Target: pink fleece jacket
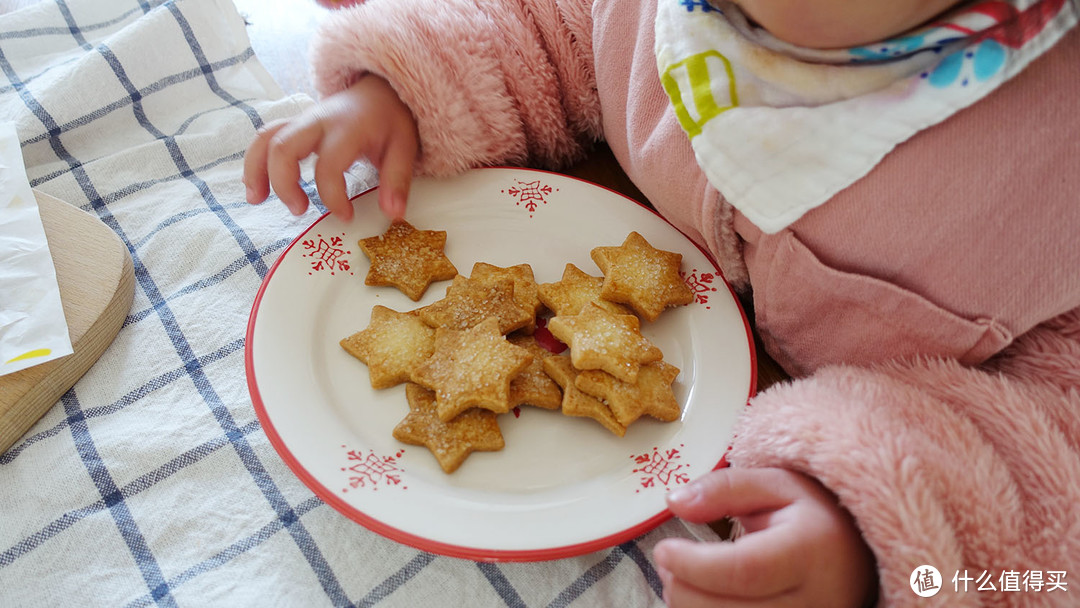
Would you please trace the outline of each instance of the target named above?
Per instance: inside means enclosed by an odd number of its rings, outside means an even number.
[[[636,185],[668,220],[711,252],[734,287],[754,297],[759,329],[770,353],[799,378],[755,396],[739,424],[730,457],[733,466],[778,466],[805,472],[828,486],[851,512],[878,561],[882,605],[1072,605],[1079,590],[1002,592],[1001,576],[1080,571],[1080,439],[1080,259],[1079,230],[1072,177],[1062,178],[1048,206],[1057,263],[1025,284],[1026,296],[1010,299],[964,282],[957,272],[933,274],[946,253],[903,241],[888,251],[893,224],[869,228],[863,241],[888,245],[879,257],[843,250],[837,244],[871,213],[845,212],[845,201],[829,202],[834,210],[806,218],[777,240],[763,235],[734,212],[706,181],[658,83],[652,53],[653,3],[604,0],[374,0],[331,14],[314,40],[314,79],[321,94],[333,94],[367,71],[386,77],[417,118],[421,142],[418,172],[446,176],[477,166],[519,164],[558,169],[581,158],[593,142],[604,138]],[[924,207],[905,206],[905,230],[965,250],[975,237],[943,234]],[[909,576],[922,563],[941,570],[948,587],[932,600],[921,600],[909,588]],[[999,591],[952,592],[951,576],[966,573],[974,579],[988,573]],[[1049,156],[1079,149],[1063,128]],[[1006,315],[984,310],[990,301],[1017,302]],[[816,297],[818,323],[799,308],[808,296]],[[1029,137],[1033,151],[1055,135],[1041,131]],[[1079,45],[1073,35],[1069,55],[1061,65],[1071,66]],[[1044,228],[1025,224],[1016,231],[1029,235]],[[968,212],[949,219],[963,222],[981,214]],[[911,249],[923,256],[903,258]],[[985,225],[969,228],[986,235]]]

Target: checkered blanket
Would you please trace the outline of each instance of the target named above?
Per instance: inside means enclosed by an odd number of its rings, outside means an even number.
[[[53,0],[0,17],[0,120],[16,122],[32,187],[93,213],[118,234],[133,255],[137,283],[135,300],[118,338],[94,367],[0,460],[0,606],[102,605],[271,606],[371,605],[404,606],[660,606],[661,585],[650,559],[653,543],[662,536],[702,534],[702,530],[672,520],[640,538],[596,553],[543,563],[476,563],[417,551],[368,531],[320,501],[286,466],[263,434],[245,384],[244,335],[254,296],[277,255],[323,211],[319,205],[294,219],[280,203],[247,206],[240,178],[244,149],[262,123],[298,112],[311,100],[303,96],[285,97],[253,55],[242,20],[229,0]],[[371,171],[352,180],[355,191],[372,185]]]

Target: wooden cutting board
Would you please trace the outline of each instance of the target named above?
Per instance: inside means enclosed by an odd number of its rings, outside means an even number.
[[[42,222],[53,258],[57,281],[74,354],[0,377],[0,453],[4,452],[56,403],[59,399],[94,363],[112,342],[129,312],[134,293],[134,275],[131,257],[119,237],[97,218],[73,206],[48,195],[35,191]]]

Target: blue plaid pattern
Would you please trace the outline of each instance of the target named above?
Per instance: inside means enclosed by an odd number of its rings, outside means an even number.
[[[262,123],[299,112],[310,99],[283,96],[251,51],[240,16],[228,0],[55,0],[0,17],[0,119],[16,122],[32,186],[96,215],[121,238],[134,258],[136,297],[121,333],[105,355],[53,409],[0,459],[0,606],[100,605],[105,606],[646,606],[661,605],[661,585],[650,559],[652,545],[662,536],[694,536],[697,530],[673,521],[638,539],[591,555],[540,563],[480,563],[437,556],[395,543],[359,526],[319,501],[286,467],[263,434],[248,395],[244,374],[244,332],[255,294],[277,255],[324,209],[317,202],[305,217],[293,218],[280,203],[247,206],[240,181],[244,149]],[[374,183],[371,172],[354,180],[354,192]]]

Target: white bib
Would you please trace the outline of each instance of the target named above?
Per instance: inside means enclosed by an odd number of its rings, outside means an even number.
[[[969,4],[909,34],[876,44],[847,49],[814,50],[789,45],[750,23],[738,7],[725,0],[657,0],[656,55],[661,81],[692,144],[698,162],[712,185],[736,208],[766,233],[779,231],[868,173],[890,150],[919,131],[937,123],[985,96],[1045,51],[1077,23],[1077,10],[1072,0],[986,0]]]

